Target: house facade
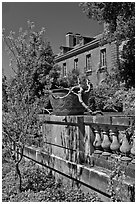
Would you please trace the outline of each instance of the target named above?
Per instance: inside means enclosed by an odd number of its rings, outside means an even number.
[[[105,42],[101,47],[100,42],[100,41],[102,34],[99,35],[94,37],[84,37],[79,34],[74,34],[70,32],[69,31],[66,35],[66,45],[60,47],[60,53],[56,56],[55,60],[57,64],[61,67],[63,77],[67,76],[67,73],[72,71],[73,69],[77,69],[81,74],[85,73],[86,74],[93,85],[94,86],[98,85],[101,81],[105,79],[107,72],[108,74],[111,70],[111,69],[118,65],[118,51],[116,42],[110,42],[112,43]]]

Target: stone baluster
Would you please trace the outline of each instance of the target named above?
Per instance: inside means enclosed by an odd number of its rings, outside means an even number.
[[[101,136],[98,128],[96,128],[94,132],[95,134],[95,141],[94,139],[93,145],[95,148],[94,154],[95,153],[102,153],[101,142],[102,144],[101,137]]]
[[[110,146],[110,148],[112,152],[112,153],[117,154],[119,152],[120,144],[118,137],[118,131],[115,129],[111,128],[110,133],[111,134],[112,142]]]
[[[120,150],[126,157],[130,151],[131,147],[129,143],[127,138],[126,133],[123,135],[122,141],[122,145],[120,146]]]
[[[124,134],[122,140],[122,145],[120,147],[120,151],[122,154],[121,161],[122,161],[127,164],[131,161],[131,157],[130,159],[129,155],[131,147],[131,145],[130,145],[126,135],[126,133],[124,130]]]
[[[105,129],[103,131],[103,140],[101,144],[102,148],[103,148],[104,152],[110,152],[110,148],[111,142],[109,138],[109,131]]]

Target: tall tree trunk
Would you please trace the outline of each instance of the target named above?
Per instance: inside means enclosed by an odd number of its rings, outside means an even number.
[[[19,192],[22,192],[22,180],[21,173],[19,167],[19,163],[16,163],[15,165],[17,176],[18,174],[19,180]]]
[[[21,145],[19,149],[18,147],[16,150],[16,161],[15,166],[16,172],[18,176],[19,180],[19,192],[22,192],[22,178],[21,173],[19,168],[19,164],[21,161],[23,157],[23,155],[24,145],[22,148]]]

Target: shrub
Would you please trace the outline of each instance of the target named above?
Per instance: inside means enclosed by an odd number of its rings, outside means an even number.
[[[76,187],[72,187],[67,185],[65,185],[59,180],[56,181],[53,175],[51,174],[46,173],[45,169],[43,169],[37,166],[32,162],[24,162],[24,160],[21,164],[21,169],[23,176],[23,186],[24,190],[21,193],[17,192],[17,181],[16,183],[14,172],[12,167],[11,171],[7,173],[4,177],[3,182],[3,194],[2,199],[3,201],[12,202],[40,202],[44,201],[44,202],[48,201],[53,202],[64,202],[62,201],[71,202],[77,202],[81,201],[90,202],[101,201],[101,199],[95,194],[97,193],[85,193],[81,190]],[[6,166],[4,164],[4,170]]]
[[[124,113],[127,115],[135,115],[135,88],[132,87],[131,89],[123,91],[124,92],[120,94],[118,93],[115,94],[119,94],[119,98],[123,98],[121,99],[124,105]]]
[[[87,89],[87,81],[88,79],[86,75],[82,74],[77,70],[74,69],[66,74],[68,75],[64,77],[63,75],[62,77],[61,71],[58,78],[55,82],[53,79],[53,84],[54,86],[52,87],[57,88],[71,88],[75,86],[79,85],[79,83],[81,84],[83,89]]]
[[[122,112],[127,115],[134,115],[135,113],[135,88],[132,88],[134,87],[128,89],[126,88],[124,82],[123,84],[118,82],[118,81],[116,78],[117,75],[114,73],[111,74],[113,75],[108,75],[107,77],[101,84],[94,88],[89,100],[89,106],[92,106],[94,103],[94,108],[97,109],[99,109],[106,112]]]
[[[111,196],[111,201],[116,202],[123,202],[127,201],[132,202],[130,201],[134,202],[135,200],[135,186],[129,185],[128,188],[126,187],[124,182],[126,177],[125,172],[125,167],[124,169],[121,165],[120,155],[119,157],[115,158],[114,163],[108,182],[108,189],[107,189]]]

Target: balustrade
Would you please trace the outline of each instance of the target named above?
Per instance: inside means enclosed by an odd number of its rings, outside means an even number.
[[[93,155],[98,155],[98,157],[102,158],[102,156],[110,160],[119,157],[123,165],[124,164],[130,164],[130,162],[133,164],[135,164],[135,135],[130,138],[129,135],[127,135],[125,126],[125,130],[119,130],[121,129],[120,126],[115,127],[111,126],[112,127],[106,125],[105,128],[102,128],[102,124],[98,125],[98,129],[97,127],[94,131],[95,139],[92,144],[95,148],[95,152],[94,150]]]
[[[124,187],[124,192],[128,192],[125,189],[130,187],[134,185],[135,171],[135,132],[131,134],[127,130],[130,124],[130,119],[134,120],[134,118],[127,117],[123,117],[103,116],[60,116],[48,115],[43,118],[43,125],[41,129],[43,137],[43,147],[38,150],[33,147],[25,147],[25,154],[31,158],[49,166],[51,168],[55,170],[55,172],[60,172],[64,176],[65,174],[67,178],[74,178],[84,183],[90,187],[90,189],[97,189],[101,192],[107,194],[108,182],[112,172],[114,165],[117,169],[116,165],[120,167],[120,169],[124,170],[125,176],[123,180],[122,188]],[[14,142],[13,145],[13,150],[15,150],[14,147]],[[117,181],[121,183],[121,180]],[[116,184],[114,182],[114,187]]]
[[[68,156],[64,158],[73,162],[89,164],[93,165],[93,161],[95,157],[95,166],[100,159],[100,164],[103,165],[103,162],[106,162],[105,165],[110,162],[116,158],[120,158],[121,164],[134,166],[135,162],[135,134],[133,135],[127,133],[126,129],[129,128],[131,118],[133,120],[135,118],[126,117],[100,116],[101,117],[95,116],[73,116],[65,117],[65,123],[64,121],[64,117],[54,116],[50,117],[50,125],[49,122],[49,116],[47,116],[45,127],[48,135],[50,132],[49,141],[56,141],[57,144],[52,144],[51,149],[55,150],[58,143],[60,139],[58,138],[62,135],[64,142],[62,148],[67,148],[64,153]],[[63,129],[59,129],[58,125],[64,125],[65,129],[65,133],[62,134]],[[50,151],[54,153],[58,151]],[[53,132],[58,134],[53,134]],[[62,155],[63,159],[63,153]]]

